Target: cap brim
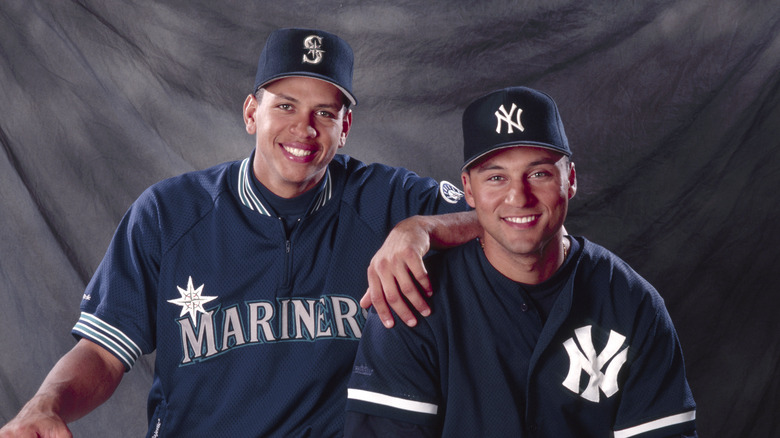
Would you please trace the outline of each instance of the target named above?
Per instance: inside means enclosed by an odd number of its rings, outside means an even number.
[[[500,150],[516,147],[533,147],[545,149],[553,151],[565,156],[571,156],[571,154],[558,148],[546,143],[527,142],[518,143],[514,142],[497,145],[490,149],[468,159],[462,167],[461,171],[465,170],[478,161],[487,155]]]
[[[317,79],[328,83],[334,86],[341,91],[341,92],[350,102],[352,106],[357,105],[357,100],[352,93],[345,89],[345,88],[324,76],[309,72],[290,72],[271,77],[267,80],[256,87],[257,89],[262,88],[271,83],[284,78],[293,77],[305,77]]]

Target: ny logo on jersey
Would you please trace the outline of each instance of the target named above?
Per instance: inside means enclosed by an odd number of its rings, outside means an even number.
[[[507,134],[513,134],[513,127],[522,132],[524,131],[520,118],[521,117],[522,109],[518,109],[516,105],[513,103],[509,112],[507,112],[503,104],[499,108],[494,114],[495,114],[497,121],[496,133],[500,134],[501,130],[502,122],[505,122],[507,126]],[[515,114],[515,121],[512,121],[513,114]]]
[[[608,398],[619,392],[618,381],[618,375],[627,358],[628,346],[620,352],[626,337],[614,331],[611,331],[606,345],[598,356],[592,342],[591,325],[575,329],[575,338],[570,338],[562,344],[569,356],[570,364],[568,375],[562,383],[564,387],[592,402],[599,402],[600,398],[599,387]],[[580,381],[583,371],[588,374],[589,380],[585,389],[580,393]],[[602,371],[606,364],[606,370]]]
[[[303,56],[303,63],[318,64],[322,61],[324,50],[321,49],[322,45],[322,37],[315,35],[309,35],[304,41],[304,48],[309,50]]]

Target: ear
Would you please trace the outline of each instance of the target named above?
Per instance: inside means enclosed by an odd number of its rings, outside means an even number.
[[[341,148],[345,146],[346,140],[352,125],[352,110],[347,109],[343,118],[342,119],[342,131],[337,148]]]
[[[461,175],[462,183],[464,191],[464,197],[468,204],[472,208],[476,208],[472,188],[470,182],[470,175],[468,170],[464,170]]]
[[[570,163],[569,179],[569,183],[568,198],[572,199],[576,193],[577,189],[577,183],[575,167],[574,163]]]
[[[246,99],[243,106],[243,120],[244,118],[246,132],[251,135],[254,135],[256,132],[256,112],[258,107],[258,103],[254,95],[249,94]]]

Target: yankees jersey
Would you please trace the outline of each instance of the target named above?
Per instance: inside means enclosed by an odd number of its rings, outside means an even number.
[[[350,379],[346,436],[547,437],[622,437],[695,436],[695,405],[685,375],[682,353],[674,327],[660,297],[653,287],[614,254],[583,238],[572,238],[572,251],[563,267],[549,281],[563,285],[544,323],[526,291],[527,287],[502,276],[489,262],[476,241],[430,258],[426,263],[435,292],[430,303],[433,313],[411,329],[400,323],[390,330],[384,328],[374,312],[369,316]],[[372,435],[378,427],[401,428],[405,422],[408,427],[403,435]]]
[[[91,340],[115,354],[129,370],[140,355],[156,351],[154,379],[148,402],[149,436],[243,436],[334,437],[342,434],[348,376],[366,318],[358,302],[367,289],[366,271],[371,258],[395,223],[412,215],[462,211],[468,209],[454,186],[420,177],[407,170],[375,164],[367,165],[341,154],[332,160],[306,215],[288,232],[261,195],[251,165],[253,157],[178,176],[153,185],[140,196],[123,218],[105,256],[87,288],[81,304],[82,314],[72,333]]]

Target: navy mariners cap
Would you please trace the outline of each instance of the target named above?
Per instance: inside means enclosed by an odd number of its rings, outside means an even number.
[[[320,30],[293,28],[277,29],[269,35],[259,59],[255,82],[255,90],[260,88],[276,80],[286,77],[300,76],[321,79],[334,85],[346,96],[354,106],[358,103],[352,92],[352,82],[354,57],[351,47],[342,39],[334,34]]]
[[[462,124],[464,139],[464,163],[461,170],[466,169],[488,153],[499,149],[520,146],[528,146],[546,148],[571,157],[571,152],[558,109],[553,99],[547,94],[525,87],[511,87],[492,92],[477,99],[468,106],[463,115]]]

